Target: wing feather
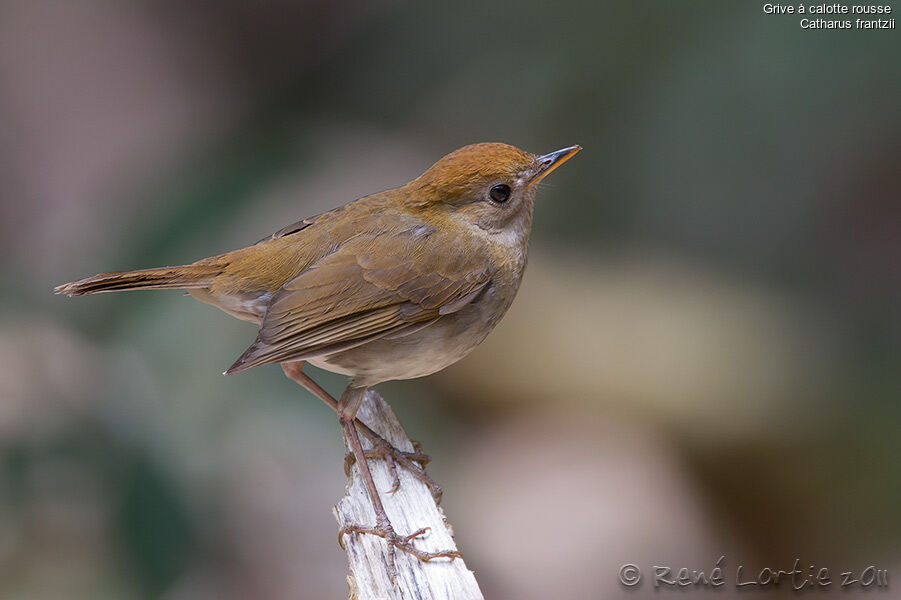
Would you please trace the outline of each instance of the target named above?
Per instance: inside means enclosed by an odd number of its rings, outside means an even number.
[[[476,267],[460,270],[461,263],[447,247],[455,241],[424,238],[411,248],[409,235],[384,236],[351,239],[283,285],[273,296],[255,341],[226,373],[233,373],[263,364],[310,358],[348,349],[385,336],[399,337],[423,327],[443,315],[458,311],[478,296],[491,278],[483,260],[467,261]]]

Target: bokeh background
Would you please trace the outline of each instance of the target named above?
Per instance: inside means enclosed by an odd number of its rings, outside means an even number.
[[[50,294],[53,285],[101,271],[178,264],[245,245],[295,220],[411,179],[448,151],[474,141],[506,141],[539,154],[578,142],[585,151],[550,178],[538,200],[529,269],[517,301],[495,333],[466,360],[429,379],[379,386],[409,431],[435,457],[429,471],[446,489],[444,506],[487,598],[640,598],[616,581],[623,562],[709,570],[723,553],[729,582],[737,565],[790,569],[795,558],[837,572],[874,566],[901,574],[901,207],[898,176],[901,153],[901,81],[898,31],[805,31],[794,17],[765,15],[757,3],[691,2],[221,2],[43,1],[0,4],[0,598],[289,599],[346,597],[346,567],[330,508],[343,493],[343,448],[330,410],[268,366],[226,379],[220,374],[254,337],[253,327],[172,291],[106,295],[70,300]],[[343,378],[312,370],[328,389],[339,394]]]

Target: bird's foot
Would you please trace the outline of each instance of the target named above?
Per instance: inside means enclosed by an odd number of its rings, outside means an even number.
[[[389,492],[394,494],[400,487],[400,481],[397,468],[399,464],[412,473],[416,478],[428,487],[436,503],[440,503],[443,492],[442,488],[426,473],[425,468],[432,458],[422,452],[421,445],[413,440],[414,452],[402,451],[380,436],[362,429],[362,433],[372,442],[373,448],[365,450],[366,459],[378,458],[387,461],[394,482]],[[345,474],[350,477],[350,469],[355,462],[354,453],[347,453],[345,457]]]
[[[397,549],[414,556],[421,561],[426,562],[441,558],[449,558],[451,561],[456,558],[462,558],[462,554],[457,550],[429,552],[415,548],[411,542],[416,538],[428,533],[431,528],[423,528],[405,536],[398,535],[389,521],[385,521],[375,526],[345,525],[339,530],[338,541],[341,548],[345,549],[343,537],[347,534],[365,534],[374,535],[385,539],[388,544],[388,564],[389,574],[392,581],[396,580],[395,555]]]

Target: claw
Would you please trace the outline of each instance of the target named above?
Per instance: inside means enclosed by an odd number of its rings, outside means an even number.
[[[436,504],[440,503],[443,493],[441,488],[426,472],[424,467],[431,461],[431,457],[423,453],[421,445],[413,440],[414,451],[410,452],[399,450],[382,437],[362,429],[362,433],[369,439],[373,446],[364,452],[367,459],[378,458],[386,460],[392,475],[393,483],[388,492],[393,493],[400,489],[400,481],[397,469],[398,465],[405,467],[410,472],[420,481],[428,486]],[[356,462],[352,453],[348,453],[345,457],[345,475],[349,477],[351,466]]]
[[[389,543],[388,564],[389,576],[392,582],[396,580],[395,551],[398,549],[411,555],[424,562],[428,562],[440,558],[449,558],[451,561],[456,558],[462,558],[462,554],[458,550],[447,551],[427,552],[416,548],[412,545],[411,541],[430,532],[430,527],[423,528],[405,536],[399,536],[389,523],[373,526],[345,525],[338,532],[338,542],[341,548],[345,551],[344,536],[351,533],[375,535],[384,539]]]
[[[412,445],[414,449],[414,454],[418,455],[417,461],[424,467],[428,465],[431,461],[431,457],[423,452],[422,444],[415,440],[410,440]]]

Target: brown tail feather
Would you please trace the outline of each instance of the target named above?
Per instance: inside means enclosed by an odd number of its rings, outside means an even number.
[[[76,296],[95,293],[141,289],[188,289],[209,287],[222,270],[212,264],[154,268],[139,270],[104,273],[58,286],[53,290],[57,294],[65,294],[69,296]]]

